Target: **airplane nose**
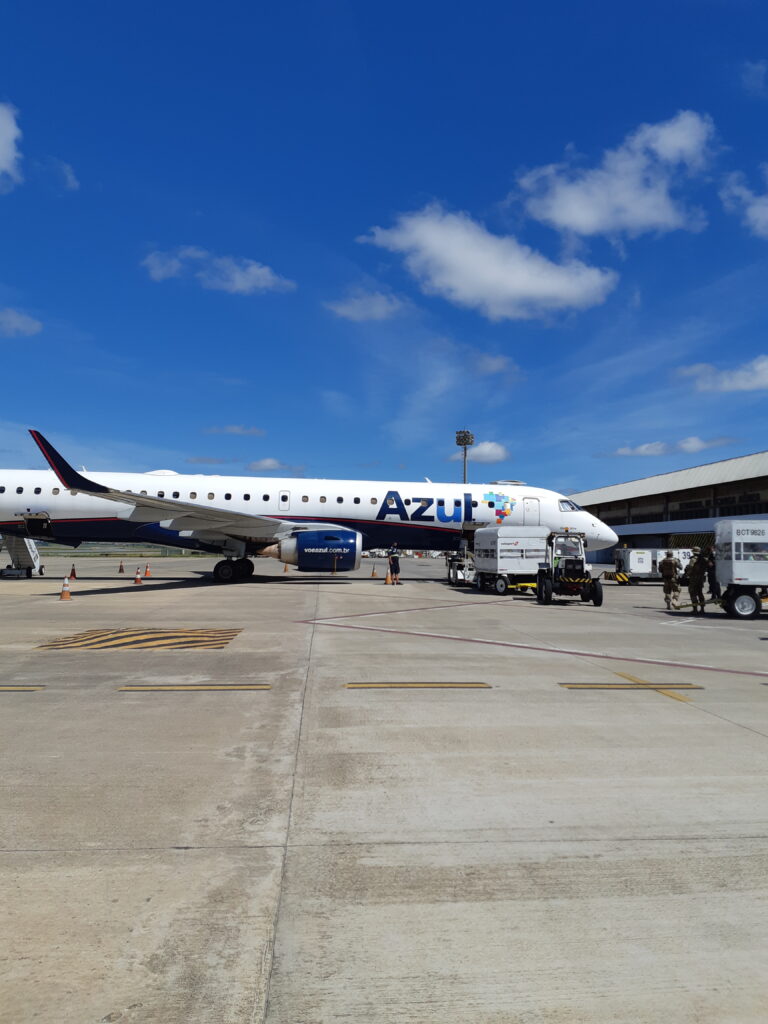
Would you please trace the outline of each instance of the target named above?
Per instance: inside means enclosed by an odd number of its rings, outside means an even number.
[[[609,527],[601,522],[594,525],[598,526],[597,534],[600,547],[609,547],[617,544],[619,540],[618,535]]]

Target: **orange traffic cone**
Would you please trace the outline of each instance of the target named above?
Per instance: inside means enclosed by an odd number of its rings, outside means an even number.
[[[75,566],[73,562],[69,576],[69,580],[76,579],[77,577]]]
[[[390,571],[388,570],[386,575],[385,584],[391,585],[393,582],[392,576]]]
[[[141,585],[142,581],[140,569],[138,566],[137,568],[134,581],[134,585]]]
[[[125,572],[123,561],[121,560],[119,565],[118,574],[124,574]]]
[[[60,593],[59,600],[71,600],[71,594],[69,584],[69,578],[65,577],[63,581],[63,585]]]
[[[148,578],[152,576],[151,575],[149,564],[147,563],[145,567],[144,578]]]
[[[289,572],[289,565],[290,564],[286,563],[284,565],[284,574]]]
[[[372,567],[371,579],[372,578],[378,578],[378,573],[377,575],[376,569],[375,562]]]

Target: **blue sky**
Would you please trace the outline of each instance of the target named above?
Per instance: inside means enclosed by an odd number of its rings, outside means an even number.
[[[515,478],[558,489],[577,490],[764,449],[768,379],[768,11],[759,1],[511,4],[305,2],[269,4],[140,2],[10,5],[0,40],[0,465],[39,466],[27,427],[41,428],[74,461],[91,469],[290,473],[334,477],[461,479],[453,432],[466,426],[477,436],[472,480]]]

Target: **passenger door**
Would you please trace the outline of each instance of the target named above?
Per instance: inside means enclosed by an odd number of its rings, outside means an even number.
[[[540,525],[540,503],[538,498],[529,498],[527,497],[523,499],[524,525],[529,526]]]

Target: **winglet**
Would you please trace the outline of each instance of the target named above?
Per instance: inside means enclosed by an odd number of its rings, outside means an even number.
[[[30,433],[39,448],[52,469],[64,487],[68,489],[93,494],[109,492],[108,487],[85,478],[71,466],[39,431],[30,429]]]

